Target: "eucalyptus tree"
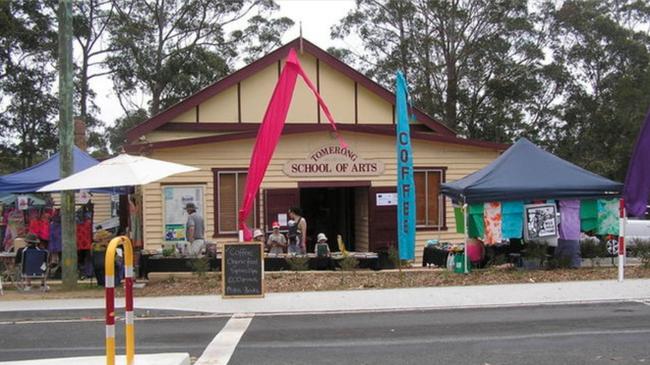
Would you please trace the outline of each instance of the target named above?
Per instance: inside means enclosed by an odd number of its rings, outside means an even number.
[[[294,23],[286,18],[274,19],[270,15],[278,6],[271,0],[113,0],[115,16],[110,25],[110,47],[114,50],[106,59],[111,70],[114,88],[128,119],[130,110],[138,110],[140,105],[133,99],[149,99],[149,114],[154,115],[210,83],[228,74],[238,56],[241,47],[250,52],[262,52],[279,44],[282,33]],[[225,28],[237,29],[229,34]]]

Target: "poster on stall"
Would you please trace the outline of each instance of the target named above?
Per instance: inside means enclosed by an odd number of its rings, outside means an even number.
[[[187,219],[187,215],[185,208],[188,203],[193,203],[197,208],[197,212],[205,218],[204,206],[204,186],[194,185],[176,185],[172,186],[163,186],[164,216],[164,241],[171,242],[182,241],[186,241],[185,232],[185,226]]]
[[[536,204],[534,205],[525,205],[524,209],[525,221],[525,240],[532,240],[556,237],[557,233],[556,208],[554,204]]]
[[[29,207],[29,197],[26,195],[18,195],[16,199],[18,209],[23,210],[27,210]]]

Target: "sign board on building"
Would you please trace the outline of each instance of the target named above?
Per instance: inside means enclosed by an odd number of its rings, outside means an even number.
[[[222,265],[222,298],[247,297],[264,297],[264,291],[263,248],[261,243],[225,243],[223,248]]]
[[[338,145],[327,145],[318,148],[309,154],[305,160],[291,160],[285,163],[283,170],[286,176],[295,177],[322,177],[331,176],[335,177],[352,176],[376,176],[384,174],[384,165],[382,161],[378,160],[365,160],[349,147],[345,148]]]
[[[377,193],[376,196],[376,205],[379,206],[393,206],[397,205],[397,199],[398,201],[397,193]]]
[[[556,209],[555,204],[537,204],[533,205],[525,205],[525,240],[532,240],[550,238],[557,236],[557,230]]]
[[[187,203],[193,203],[197,206],[197,211],[205,220],[204,197],[204,187],[197,185],[173,185],[173,186],[163,186],[164,222],[164,241],[170,242],[185,241],[185,225],[187,221],[187,214],[185,207]]]

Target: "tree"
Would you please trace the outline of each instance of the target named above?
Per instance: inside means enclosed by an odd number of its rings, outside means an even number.
[[[126,134],[129,129],[134,127],[148,118],[148,112],[144,109],[140,108],[116,120],[114,125],[107,128],[107,133],[109,137],[109,141],[110,149],[114,152],[119,152],[126,143]]]
[[[0,170],[7,172],[31,166],[56,148],[58,142],[56,138],[56,100],[51,93],[51,85],[54,79],[54,69],[53,62],[56,58],[56,33],[52,25],[52,14],[45,3],[30,1],[0,2],[0,109],[0,153],[3,157],[0,161]]]
[[[103,59],[111,49],[103,43],[108,25],[113,15],[113,4],[111,0],[88,0],[75,2],[73,8],[74,39],[80,51],[76,66],[76,87],[78,103],[78,114],[85,122],[90,133],[89,140],[91,146],[102,147],[95,145],[99,140],[97,134],[103,123],[95,117],[93,112],[97,112],[97,106],[93,103],[94,93],[90,86],[90,80],[111,73],[104,68]]]
[[[403,70],[408,79],[416,105],[467,137],[506,142],[525,129],[524,123],[531,100],[542,97],[544,73],[540,69],[545,38],[535,27],[536,15],[529,12],[526,0],[464,0],[446,1],[362,0],[357,2],[357,8],[348,14],[332,32],[333,36],[343,38],[354,32],[364,41],[365,57],[372,61],[367,71],[369,75],[390,88],[396,69]]]
[[[54,76],[50,73],[43,73],[36,70],[24,70],[20,73],[9,75],[7,79],[7,86],[3,90],[11,95],[11,100],[5,112],[0,118],[0,133],[6,145],[16,147],[20,161],[19,167],[23,169],[31,166],[42,157],[47,157],[48,152],[55,152],[58,141],[56,122],[56,114],[58,110],[58,106],[56,98],[49,94],[49,90]]]
[[[650,23],[650,8],[638,1],[620,1],[593,0],[589,1],[566,1],[557,9],[552,3],[545,8],[555,36],[552,46],[554,60],[570,77],[565,89],[565,97],[556,108],[559,125],[554,137],[555,152],[588,169],[620,181],[624,179],[632,147],[650,103],[650,35],[646,28],[638,25]]]
[[[226,36],[225,27],[244,18],[254,11],[267,14],[277,7],[271,0],[190,0],[148,1],[114,0],[115,18],[111,24],[110,39],[111,46],[115,51],[108,56],[107,62],[113,74],[114,88],[128,118],[131,111],[140,107],[129,98],[144,96],[150,98],[149,109],[150,115],[154,115],[204,86],[228,74],[232,63],[237,55],[238,48],[243,42],[249,51],[259,52],[278,43],[281,35],[291,23],[290,19],[273,20],[268,17],[252,16],[245,31],[235,31],[230,37]],[[254,47],[253,36],[265,45]]]

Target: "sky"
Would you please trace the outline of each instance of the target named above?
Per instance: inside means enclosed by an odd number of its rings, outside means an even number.
[[[332,46],[343,47],[351,49],[356,48],[348,41],[330,40],[330,26],[337,24],[355,5],[355,0],[274,0],[281,7],[275,14],[279,17],[290,17],[296,24],[286,32],[283,38],[283,44],[299,37],[299,23],[302,22],[302,33],[304,38],[324,49]],[[115,119],[122,116],[122,110],[112,90],[112,85],[109,76],[95,79],[90,86],[98,93],[95,102],[100,108],[99,118],[111,126]],[[142,99],[142,106],[146,106],[146,99]]]

